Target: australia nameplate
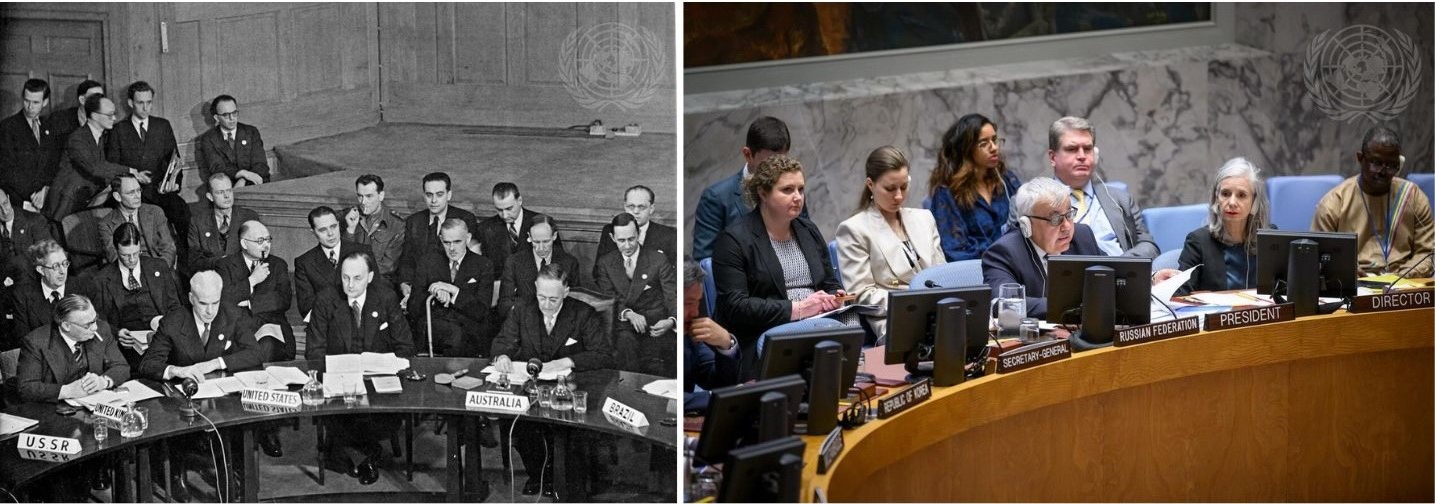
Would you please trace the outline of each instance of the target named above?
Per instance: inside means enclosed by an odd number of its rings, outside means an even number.
[[[1292,303],[1241,309],[1220,313],[1205,314],[1205,329],[1209,331],[1254,326],[1278,322],[1294,320],[1295,316]]]
[[[1062,339],[1058,340],[1030,345],[1004,352],[997,359],[997,374],[1004,374],[1072,357],[1069,341]]]
[[[500,411],[514,413],[525,413],[530,407],[528,395],[519,395],[503,392],[470,391],[466,394],[465,403],[465,408]]]
[[[1349,311],[1353,313],[1365,313],[1435,307],[1435,290],[1427,289],[1419,290],[1397,291],[1391,293],[1353,297]]]
[[[879,400],[878,405],[878,417],[884,419],[894,415],[930,398],[932,393],[930,379],[925,378],[911,386]]]
[[[1198,333],[1200,329],[1200,321],[1198,317],[1193,316],[1173,320],[1131,327],[1115,331],[1114,346],[1121,347],[1163,340]]]

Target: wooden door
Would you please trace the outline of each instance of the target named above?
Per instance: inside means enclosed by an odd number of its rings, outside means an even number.
[[[0,116],[10,116],[20,109],[20,95],[24,82],[31,78],[45,79],[52,88],[50,111],[75,105],[75,86],[89,78],[105,83],[103,24],[99,21],[43,19],[8,17],[0,17],[0,60],[5,64],[0,69]]]

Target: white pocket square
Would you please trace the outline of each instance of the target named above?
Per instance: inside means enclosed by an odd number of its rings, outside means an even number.
[[[474,278],[470,278],[467,283],[476,283],[476,279]]]
[[[380,325],[378,329],[381,331],[386,330],[389,326],[390,325],[386,322],[385,322]]]
[[[576,340],[572,338],[568,338],[564,345],[565,346],[570,346],[578,343],[577,340]]]

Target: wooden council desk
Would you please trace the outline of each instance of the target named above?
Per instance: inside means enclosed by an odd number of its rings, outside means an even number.
[[[822,436],[807,436],[802,499],[811,502],[818,487],[833,501],[1432,501],[1435,490],[1435,310],[1421,309],[1368,314],[1339,313],[1247,328],[1209,332],[1129,347],[1094,349],[1054,363],[933,390],[931,399],[903,412],[844,433],[846,448],[826,475],[815,474]]]

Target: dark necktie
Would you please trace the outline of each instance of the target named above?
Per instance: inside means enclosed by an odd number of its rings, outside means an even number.
[[[456,279],[459,267],[459,262],[455,261],[450,261],[450,265],[451,283],[456,281]]]
[[[205,323],[202,331],[200,335],[202,346],[206,346],[209,340],[210,334],[210,327],[211,327],[209,323]]]
[[[353,319],[353,327],[356,332],[361,328],[362,323],[361,308],[357,300],[351,301],[351,308]]]
[[[139,126],[139,138],[143,144],[145,140],[147,132],[146,122],[141,122]]]
[[[431,226],[433,235],[438,236],[440,229],[440,218],[436,215],[432,217],[432,222]]]
[[[233,132],[226,132],[225,136],[226,142],[231,150],[232,152],[235,148],[235,143],[234,136]]]
[[[60,295],[58,291],[52,291],[50,295],[50,301],[49,301],[52,306],[60,300]]]
[[[82,342],[76,344],[74,350],[74,362],[76,366],[82,369],[88,367],[84,343]]]
[[[9,257],[13,255],[13,244],[9,230],[8,225],[0,221],[0,257]]]
[[[545,257],[541,262],[541,264],[540,269],[545,268],[549,265],[549,260]]]
[[[135,270],[130,270],[130,274],[128,277],[127,286],[128,290],[132,291],[136,291],[140,288],[140,284],[137,277]]]
[[[330,264],[331,262],[331,267],[337,268],[337,262],[336,251],[330,250],[328,257]]]
[[[221,215],[222,221],[219,228],[219,233],[223,235],[227,234],[230,226],[230,219],[228,215]]]
[[[517,245],[519,240],[519,235],[517,229],[517,222],[511,223],[508,227],[508,232],[510,240],[510,248]]]
[[[40,124],[38,119],[32,119],[29,121],[32,128],[32,131],[35,138],[37,144],[41,143],[41,135]]]

